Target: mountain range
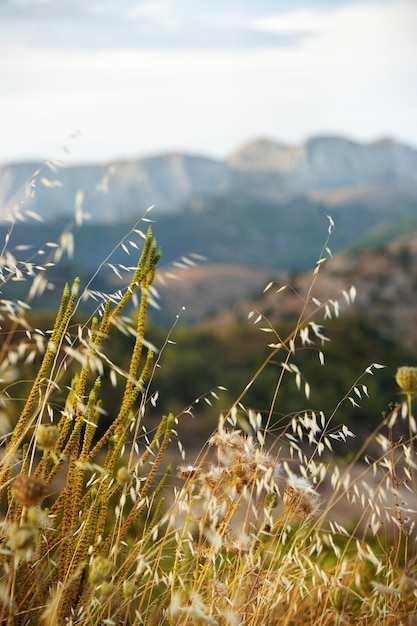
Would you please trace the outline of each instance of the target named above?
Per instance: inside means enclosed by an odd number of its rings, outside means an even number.
[[[155,205],[159,213],[176,213],[186,208],[198,211],[223,199],[237,195],[268,202],[285,204],[291,197],[302,195],[312,200],[332,205],[354,198],[365,202],[395,196],[415,198],[417,193],[417,150],[393,140],[385,139],[365,144],[335,136],[313,137],[301,145],[286,145],[265,139],[250,142],[222,160],[184,154],[167,154],[116,163],[65,167],[56,162],[8,164],[0,167],[0,219],[8,211],[21,213],[30,210],[47,219],[73,214],[76,194],[82,189],[85,208],[93,221],[114,222],[140,215],[149,205]]]
[[[8,238],[8,249],[19,261],[42,265],[50,256],[52,242],[60,241],[70,227],[73,233],[74,254],[72,258],[63,257],[57,267],[48,268],[47,273],[58,294],[63,282],[77,275],[85,286],[106,258],[112,266],[105,264],[89,287],[103,291],[120,289],[124,266],[132,266],[143,239],[131,229],[150,204],[157,207],[147,216],[156,222],[152,227],[163,252],[159,279],[174,274],[180,281],[167,280],[161,287],[164,315],[158,319],[169,324],[184,303],[188,305],[184,320],[195,322],[210,313],[215,313],[253,293],[271,277],[280,276],[284,282],[314,267],[326,239],[330,215],[335,225],[329,244],[332,252],[348,254],[347,258],[361,258],[374,267],[365,254],[373,250],[387,250],[386,245],[417,232],[417,150],[389,139],[363,144],[340,137],[316,137],[299,146],[288,146],[265,139],[254,141],[240,148],[223,161],[201,156],[170,154],[105,165],[63,167],[55,163],[12,164],[0,167],[0,218],[15,214],[16,222],[10,232],[10,222],[0,220],[0,239]],[[73,220],[76,203],[91,217],[80,226]],[[22,283],[9,283],[10,297],[23,298]],[[54,305],[52,293],[43,295],[39,305]],[[365,284],[373,279],[367,275]],[[138,227],[146,231],[147,224]]]

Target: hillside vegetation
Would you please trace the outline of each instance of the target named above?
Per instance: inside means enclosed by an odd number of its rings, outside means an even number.
[[[124,166],[118,204],[110,210],[111,182],[106,171],[94,199],[72,186],[70,171],[46,163],[31,182],[21,202],[14,194],[2,228],[0,324],[0,622],[12,626],[32,624],[189,626],[207,624],[222,626],[330,626],[336,624],[392,626],[414,624],[417,614],[415,548],[417,489],[413,403],[417,390],[415,310],[416,306],[415,151],[389,141],[364,146],[336,138],[319,138],[295,149],[262,141],[248,146],[223,163],[173,156]],[[129,203],[156,189],[177,204],[174,212],[147,211],[126,226]],[[73,214],[41,222],[35,203],[59,198],[75,202]],[[101,222],[87,219],[96,202],[101,203]],[[13,180],[14,168],[3,170],[3,192]],[[143,184],[140,193],[128,177]],[[46,179],[45,168],[58,177]]]
[[[64,288],[56,316],[28,310],[32,295],[49,285],[38,278],[49,267],[17,263],[5,246],[2,266],[4,291],[15,282],[26,282],[27,301],[4,298],[2,302],[0,481],[2,528],[0,539],[0,621],[11,626],[39,624],[192,626],[197,624],[259,626],[266,624],[325,626],[344,623],[386,626],[412,624],[417,613],[417,588],[414,553],[416,480],[414,397],[417,392],[417,368],[401,360],[409,357],[396,339],[380,335],[372,320],[354,312],[357,291],[350,283],[328,297],[318,289],[323,270],[332,263],[329,247],[333,224],[330,219],[328,237],[310,275],[309,287],[296,286],[298,310],[279,315],[262,313],[263,305],[280,300],[290,288],[269,281],[253,309],[230,325],[216,317],[194,331],[174,324],[169,332],[150,327],[148,309],[158,303],[154,282],[162,254],[150,227],[131,267],[125,269],[131,280],[110,293],[86,290],[77,278]],[[65,238],[54,252],[55,263],[65,248]],[[386,393],[399,399],[387,405]]]

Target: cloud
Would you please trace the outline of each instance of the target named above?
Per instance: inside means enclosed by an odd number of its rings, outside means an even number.
[[[87,2],[63,0],[7,0],[0,8],[2,40],[7,41],[14,33],[30,47],[53,49],[74,50],[140,49],[145,50],[242,50],[271,49],[296,45],[310,33],[298,31],[281,33],[253,26],[249,17],[242,11],[220,8],[215,12],[212,6],[178,1],[166,0],[151,2],[123,2],[91,0]],[[264,1],[258,8],[258,14],[263,15],[262,4],[271,4]]]
[[[363,140],[389,134],[417,145],[417,92],[414,79],[417,74],[417,41],[415,34],[417,3],[413,0],[394,0],[390,2],[368,2],[317,9],[307,6],[277,14],[268,0],[250,4],[250,12],[238,18],[235,0],[223,4],[225,11],[219,15],[211,2],[207,2],[207,23],[197,11],[188,12],[189,0],[157,0],[150,2],[120,2],[123,10],[111,29],[115,1],[72,2],[79,13],[83,4],[90,6],[88,20],[67,21],[67,41],[63,45],[64,31],[51,32],[57,16],[41,19],[48,45],[37,35],[37,45],[29,48],[22,22],[13,30],[0,17],[0,81],[2,85],[0,129],[0,162],[24,155],[50,157],[56,145],[77,127],[83,132],[75,147],[73,160],[106,160],[169,150],[185,150],[222,156],[244,141],[257,136],[267,136],[291,143],[299,141],[314,133],[338,132]],[[74,25],[83,23],[85,44],[77,45],[82,34]],[[90,29],[95,19],[93,8],[98,15],[97,24],[108,27]],[[121,27],[128,22],[129,31]],[[25,21],[28,30],[32,20]]]

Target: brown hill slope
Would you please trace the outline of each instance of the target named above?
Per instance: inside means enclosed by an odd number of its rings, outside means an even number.
[[[354,284],[357,293],[356,301],[349,311],[365,317],[377,326],[380,331],[411,349],[417,349],[417,231],[397,239],[385,246],[355,255],[341,254],[327,260],[322,264],[312,296],[323,302],[329,298],[333,299]],[[162,306],[166,310],[174,307],[176,313],[182,305],[189,307],[188,318],[184,316],[184,321],[196,321],[200,318],[202,325],[220,330],[240,322],[246,323],[250,310],[257,310],[271,320],[293,317],[299,314],[313,277],[313,271],[291,276],[233,266],[206,266],[180,271],[180,280],[160,286]],[[262,292],[269,281],[275,282],[265,293]],[[343,310],[344,299],[342,294],[339,300]],[[283,291],[277,292],[284,284],[288,285]],[[316,307],[311,301],[309,306]]]
[[[172,271],[162,271],[157,274],[156,285],[162,301],[162,312],[159,316],[159,320],[164,316],[164,321],[173,320],[175,315],[179,314],[183,323],[197,323],[208,316],[215,315],[234,306],[236,302],[243,301],[255,294],[268,278],[273,275],[273,271],[262,268],[251,268],[238,265],[226,264],[205,264],[196,267],[180,268],[175,267]]]

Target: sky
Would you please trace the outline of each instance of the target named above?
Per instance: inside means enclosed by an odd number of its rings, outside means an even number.
[[[0,163],[57,158],[69,163],[101,163],[177,151],[223,158],[250,141],[263,137],[286,144],[298,144],[315,135],[342,135],[358,141],[370,141],[391,136],[417,148],[417,0],[0,0]]]

